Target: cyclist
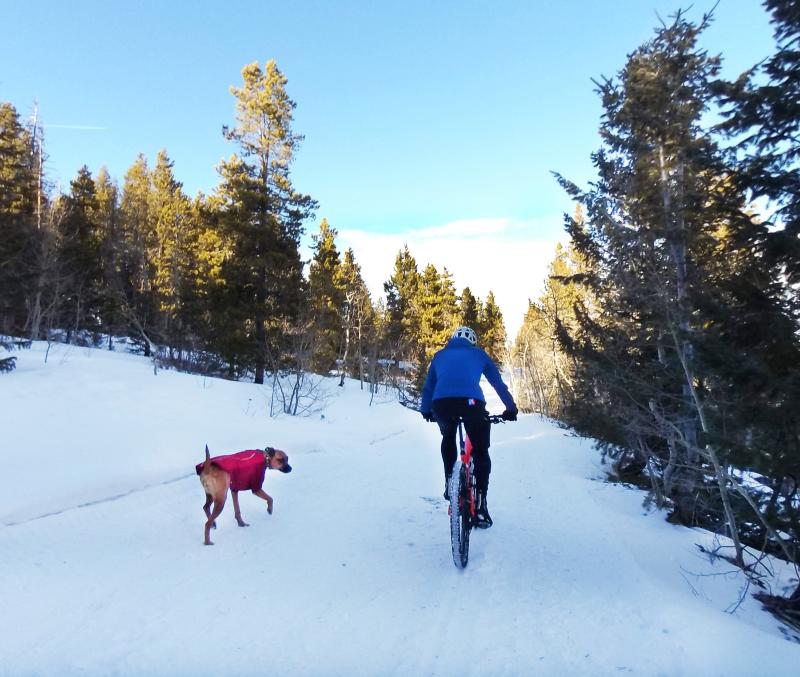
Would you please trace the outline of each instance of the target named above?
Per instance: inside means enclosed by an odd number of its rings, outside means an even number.
[[[505,420],[516,421],[518,412],[517,407],[495,364],[485,351],[477,346],[477,335],[472,328],[461,326],[456,329],[446,346],[435,354],[431,362],[423,389],[420,410],[426,421],[437,421],[442,435],[441,452],[445,474],[445,499],[449,500],[449,479],[457,456],[456,435],[459,417],[463,419],[466,432],[473,445],[473,455],[478,501],[476,515],[477,527],[488,528],[493,522],[488,512],[487,497],[491,460],[489,455],[490,437],[490,423],[487,419],[484,396],[480,386],[481,375],[485,376],[500,397],[506,408],[502,415]]]

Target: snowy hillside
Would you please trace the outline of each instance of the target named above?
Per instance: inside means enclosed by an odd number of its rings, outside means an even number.
[[[32,350],[19,352],[18,370],[0,377],[2,492],[0,505],[0,675],[615,675],[797,675],[800,648],[748,593],[736,610],[744,581],[731,567],[705,559],[695,545],[713,546],[713,535],[666,524],[661,513],[645,513],[641,493],[604,482],[598,456],[590,446],[533,415],[493,429],[491,503],[494,528],[473,534],[469,567],[461,573],[452,564],[436,427],[388,400],[369,407],[369,396],[351,381],[342,389],[326,383],[330,396],[323,417],[270,419],[265,412],[268,393],[263,387],[162,371],[154,375],[148,360],[120,353],[56,346],[44,363],[45,345],[35,343]],[[294,473],[268,473],[265,488],[275,499],[274,515],[250,493],[240,494],[247,529],[237,528],[229,501],[209,548],[202,545],[203,493],[193,469],[207,442],[213,454],[269,445],[287,450]],[[794,572],[776,565],[777,584],[789,584]]]

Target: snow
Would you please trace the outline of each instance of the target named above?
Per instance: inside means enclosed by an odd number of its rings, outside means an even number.
[[[642,508],[643,493],[604,482],[599,457],[590,444],[533,415],[493,429],[493,469],[489,500],[495,527],[472,533],[468,568],[453,567],[436,427],[385,397],[372,406],[357,382],[325,381],[330,396],[323,416],[268,418],[266,388],[166,371],[154,375],[150,361],[120,352],[53,346],[45,363],[45,344],[18,353],[18,370],[0,377],[1,457],[5,473],[0,510],[0,675],[538,675],[796,675],[800,644],[744,590],[744,578],[724,561],[711,562],[696,547],[714,548],[714,534],[667,524],[663,514]],[[265,488],[276,500],[272,516],[263,501],[246,492],[239,495],[247,529],[237,528],[230,501],[219,519],[213,547],[203,547],[203,492],[193,471],[207,442],[214,455],[269,445],[287,450],[294,470],[288,475],[268,471]],[[794,570],[773,559],[775,592],[792,583]]]

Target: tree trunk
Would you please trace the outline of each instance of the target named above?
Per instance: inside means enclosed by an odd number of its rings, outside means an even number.
[[[258,273],[255,310],[254,314],[255,328],[255,373],[254,384],[264,384],[265,364],[266,337],[265,320],[266,320],[264,306],[266,299],[266,267],[262,265]]]
[[[42,306],[41,301],[42,295],[41,282],[41,278],[34,297],[33,306],[31,313],[29,337],[32,340],[38,340],[40,336],[42,313]]]
[[[728,477],[727,470],[723,468],[715,449],[712,445],[706,444],[705,451],[714,469],[731,538],[733,541],[736,553],[736,563],[744,568],[743,549],[739,537],[736,521],[731,505],[727,487]],[[709,430],[705,417],[705,413],[694,386],[695,377],[691,370],[687,357],[679,343],[677,336],[673,330],[673,337],[677,353],[684,371],[685,387],[689,392],[703,432],[708,436]],[[696,451],[691,456],[697,457]]]
[[[675,183],[679,192],[677,214],[673,214],[673,204],[663,145],[658,148],[661,185],[664,231],[669,243],[670,254],[673,260],[675,275],[675,301],[673,305],[681,335],[681,343],[675,347],[681,354],[682,364],[685,359],[684,370],[691,367],[693,360],[693,347],[689,338],[690,332],[690,324],[686,300],[686,238],[683,211],[683,160],[679,157],[674,171],[677,176]],[[684,379],[681,394],[685,412],[680,425],[683,443],[676,451],[677,461],[672,467],[674,478],[674,485],[679,495],[679,501],[687,498],[691,504],[697,487],[697,477],[699,470],[699,460],[697,456],[697,427],[696,420],[691,414],[694,408],[691,384]]]
[[[266,318],[265,306],[267,295],[267,275],[266,264],[262,262],[258,271],[258,277],[256,281],[255,328],[255,384],[264,384],[264,379],[267,345],[265,324]],[[269,226],[269,218],[267,200],[269,193],[269,161],[271,148],[268,142],[266,146],[260,153],[260,179],[263,192],[263,200],[259,207],[259,225],[263,238]],[[262,245],[262,241],[256,241],[256,259],[260,261],[265,254]]]
[[[350,316],[349,309],[346,317],[344,352],[343,352],[339,386],[343,388],[346,373],[350,342]]]
[[[362,315],[360,312],[358,320],[358,353],[359,371],[360,389],[363,390],[364,384],[363,350],[362,329]]]

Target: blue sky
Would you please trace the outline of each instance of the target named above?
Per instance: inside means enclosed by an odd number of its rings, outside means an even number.
[[[216,165],[235,149],[221,137],[221,125],[233,123],[234,101],[228,87],[238,83],[245,63],[275,59],[289,81],[288,92],[296,102],[295,131],[306,136],[292,172],[296,187],[320,201],[319,214],[339,230],[342,246],[353,246],[373,290],[390,274],[397,245],[407,242],[422,265],[430,261],[453,272],[459,287],[468,284],[481,295],[494,288],[511,329],[519,324],[528,297],[536,296],[556,240],[563,237],[561,214],[573,208],[550,174],[553,169],[582,184],[593,178],[589,155],[598,147],[599,102],[590,79],[619,72],[629,53],[651,36],[660,16],[669,17],[682,3],[658,0],[485,2],[241,2],[73,2],[0,0],[6,30],[0,46],[0,100],[10,101],[27,117],[36,98],[45,127],[50,178],[65,187],[83,163],[95,172],[104,164],[119,182],[140,151],[151,160],[165,147],[188,194],[212,191],[217,183]],[[702,44],[712,52],[723,52],[726,74],[733,76],[769,54],[774,48],[767,14],[756,0],[721,0]],[[693,1],[692,18],[711,8],[714,3]]]

